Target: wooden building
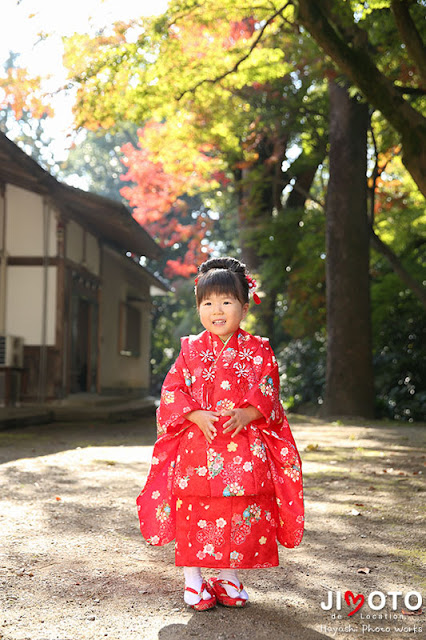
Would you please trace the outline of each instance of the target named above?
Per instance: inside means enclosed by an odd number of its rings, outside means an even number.
[[[160,256],[161,250],[152,238],[132,217],[128,209],[121,203],[60,183],[5,136],[0,133],[0,370],[0,400],[13,385],[13,372],[20,373],[20,401],[42,401],[61,398],[80,392],[106,394],[145,394],[150,387],[150,352],[151,296],[168,290],[165,284],[139,263],[143,255],[147,264]]]

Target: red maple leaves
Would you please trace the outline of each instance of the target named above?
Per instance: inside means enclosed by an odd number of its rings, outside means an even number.
[[[180,255],[175,259],[169,258],[164,272],[167,277],[189,277],[197,271],[197,265],[206,259],[209,249],[207,236],[212,224],[210,217],[203,211],[192,212],[184,198],[188,191],[193,191],[198,182],[200,187],[205,184],[205,177],[197,175],[196,166],[190,174],[176,170],[166,170],[163,163],[155,159],[155,155],[144,145],[149,143],[147,133],[152,128],[159,129],[162,125],[150,123],[138,131],[139,143],[137,149],[130,143],[123,146],[122,150],[125,155],[123,162],[128,169],[122,179],[136,184],[122,187],[121,193],[133,208],[133,216],[164,248],[175,249]]]

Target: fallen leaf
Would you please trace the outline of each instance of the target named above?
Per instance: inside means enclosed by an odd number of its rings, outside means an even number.
[[[418,608],[420,609],[412,610],[408,610],[402,609],[401,612],[404,615],[411,615],[409,616],[416,615],[422,615],[423,611],[422,612],[422,608]]]
[[[355,503],[355,506],[359,506],[363,507],[365,505],[362,503]]]
[[[308,444],[305,448],[305,451],[315,451],[319,449],[319,444],[315,443],[315,444],[310,443],[312,444]]]
[[[61,497],[59,496],[55,496],[56,501],[60,501],[61,499]]]

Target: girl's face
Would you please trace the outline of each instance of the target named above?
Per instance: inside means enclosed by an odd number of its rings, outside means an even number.
[[[203,299],[198,308],[201,322],[204,328],[217,336],[225,343],[239,327],[241,322],[246,316],[249,307],[248,303],[243,305],[240,301],[232,295],[211,293]]]

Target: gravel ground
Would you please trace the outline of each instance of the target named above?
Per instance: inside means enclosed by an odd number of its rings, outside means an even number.
[[[181,569],[175,567],[173,545],[161,548],[148,547],[139,532],[135,501],[147,473],[155,434],[153,418],[121,424],[54,424],[0,432],[0,640],[176,640],[193,638],[221,640],[248,638],[259,640],[335,638],[349,640],[361,638],[426,638],[425,614],[410,615],[402,596],[413,590],[426,596],[424,526],[424,477],[426,429],[422,426],[358,421],[329,423],[311,418],[288,416],[303,460],[306,501],[306,534],[297,550],[280,549],[280,568],[240,572],[251,599],[246,609],[236,610],[220,607],[202,614],[184,607]],[[342,593],[342,609],[323,610],[319,604],[327,601],[329,591]],[[365,595],[365,604],[352,616],[347,615],[356,605],[343,599],[346,592]],[[384,593],[385,605],[378,611],[368,605],[368,595],[375,590]],[[400,591],[394,611],[388,591]],[[413,594],[407,604],[414,606],[417,597]]]

